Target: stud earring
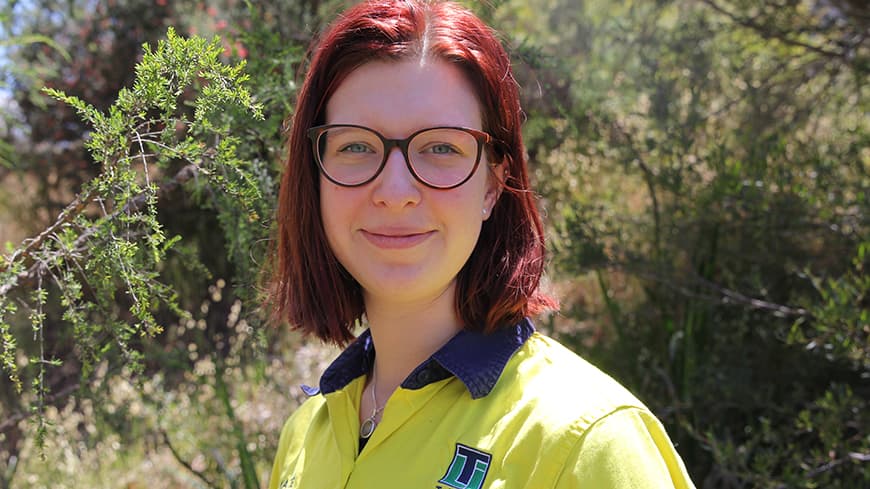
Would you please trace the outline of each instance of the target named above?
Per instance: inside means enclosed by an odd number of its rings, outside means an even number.
[[[485,208],[484,207],[482,212],[484,216],[487,214],[487,209]]]

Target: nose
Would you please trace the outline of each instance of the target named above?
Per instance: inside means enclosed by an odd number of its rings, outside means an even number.
[[[380,174],[373,182],[374,186],[372,197],[375,204],[381,206],[399,208],[416,205],[420,202],[421,196],[420,184],[412,174],[403,154],[399,147],[393,147],[388,154],[385,166]]]

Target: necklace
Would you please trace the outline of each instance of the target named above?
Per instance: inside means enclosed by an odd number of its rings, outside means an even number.
[[[372,372],[371,394],[373,405],[373,409],[372,413],[368,418],[364,420],[360,428],[360,437],[367,440],[373,433],[377,425],[376,417],[384,410],[384,407],[378,408],[378,403],[376,397],[376,372],[373,367]]]

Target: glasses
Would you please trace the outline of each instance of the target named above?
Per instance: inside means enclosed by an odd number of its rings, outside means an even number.
[[[308,133],[313,145],[315,157],[321,170],[328,180],[340,186],[353,187],[364,185],[375,179],[382,171],[392,148],[397,147],[401,150],[411,174],[424,185],[437,189],[450,189],[460,186],[470,178],[478,167],[483,146],[492,142],[492,137],[485,132],[462,127],[436,127],[420,130],[403,139],[389,139],[369,128],[355,125],[327,125],[310,128]]]

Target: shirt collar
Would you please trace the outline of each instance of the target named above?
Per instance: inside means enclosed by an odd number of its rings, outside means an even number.
[[[534,332],[534,327],[527,317],[515,325],[487,334],[463,330],[458,333],[428,359],[416,368],[402,383],[402,387],[408,389],[418,389],[453,375],[460,379],[474,399],[487,396],[497,382],[510,358]],[[375,353],[370,331],[366,330],[333,361],[320,378],[320,392],[326,394],[339,390],[355,379],[369,372],[373,364]],[[303,388],[308,395],[316,394],[316,390]]]

